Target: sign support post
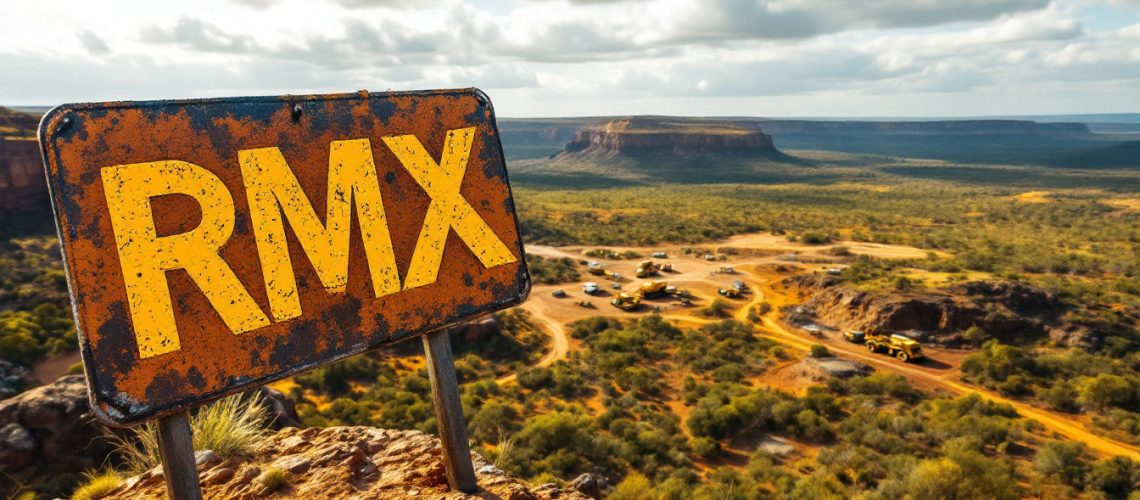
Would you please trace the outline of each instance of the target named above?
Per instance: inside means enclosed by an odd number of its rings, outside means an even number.
[[[438,429],[443,448],[443,458],[449,486],[454,490],[466,493],[476,493],[477,487],[460,399],[460,394],[455,373],[448,329],[440,329],[423,336],[423,341]]]
[[[173,415],[162,418],[158,421],[158,442],[168,495],[171,500],[202,500],[202,496],[196,466],[196,462],[192,442],[192,431],[187,410]]]

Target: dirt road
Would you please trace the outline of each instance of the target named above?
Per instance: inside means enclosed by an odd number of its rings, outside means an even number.
[[[563,324],[553,319],[544,312],[540,301],[530,301],[520,307],[530,313],[530,317],[534,320],[551,335],[551,349],[531,368],[546,367],[563,358],[568,354],[570,346],[568,337]],[[495,380],[500,385],[514,383],[517,379],[517,373],[513,373]]]
[[[1068,416],[1013,400],[984,389],[962,383],[959,378],[959,364],[968,352],[924,346],[928,358],[916,363],[905,364],[887,356],[871,353],[861,346],[844,341],[838,332],[815,337],[797,328],[790,328],[780,323],[778,309],[793,300],[776,287],[781,276],[761,269],[776,264],[798,267],[801,273],[842,265],[827,252],[833,245],[847,246],[854,253],[872,255],[879,258],[913,258],[926,255],[926,251],[911,247],[842,242],[824,246],[810,246],[789,242],[785,238],[766,234],[737,236],[715,244],[705,244],[704,248],[732,248],[742,253],[725,261],[710,261],[680,254],[681,245],[666,245],[651,248],[603,247],[617,251],[632,250],[643,255],[665,251],[677,272],[656,277],[693,293],[698,305],[717,299],[717,289],[730,287],[733,280],[742,279],[754,290],[746,302],[735,301],[734,318],[746,323],[749,311],[764,301],[773,308],[756,327],[757,335],[806,352],[813,344],[824,344],[835,354],[864,363],[884,372],[900,374],[917,386],[954,394],[977,393],[987,399],[1011,405],[1021,414],[1072,440],[1083,442],[1092,449],[1107,455],[1124,455],[1140,460],[1140,447],[1097,435],[1081,422]],[[697,315],[695,307],[685,307],[670,299],[646,301],[647,307],[638,312],[620,312],[608,304],[611,296],[620,290],[605,289],[598,295],[584,295],[577,284],[535,285],[530,299],[523,306],[552,337],[552,349],[534,366],[547,366],[565,357],[571,347],[563,325],[576,320],[597,315],[629,316],[659,313],[666,319],[690,325],[700,325],[720,320]],[[552,258],[567,257],[580,261],[585,247],[527,246],[528,253]],[[631,277],[639,259],[617,261],[601,260],[608,270]],[[605,286],[605,278],[586,275],[580,281],[596,281]],[[624,289],[635,289],[639,280],[619,282]],[[556,289],[565,290],[568,298],[555,298],[552,293]],[[735,266],[735,274],[719,273],[723,266]],[[516,375],[499,378],[499,383],[512,383]],[[579,306],[585,300],[591,307]]]

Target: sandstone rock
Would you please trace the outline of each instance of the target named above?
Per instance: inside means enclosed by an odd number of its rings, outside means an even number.
[[[618,154],[635,155],[647,152],[680,155],[692,155],[757,152],[767,154],[775,151],[771,136],[754,129],[747,128],[725,122],[674,122],[664,118],[634,117],[614,120],[580,129],[573,140],[565,146],[564,153],[596,152]]]
[[[2,400],[15,395],[34,385],[33,381],[28,370],[18,365],[0,359],[0,400]]]
[[[253,455],[198,465],[206,498],[261,498],[265,493],[256,479],[267,467],[280,467],[291,472],[290,485],[274,494],[274,498],[379,498],[390,499],[413,498],[444,499],[477,498],[586,500],[578,491],[555,488],[534,488],[489,464],[480,455],[472,454],[480,490],[475,496],[449,491],[441,458],[441,446],[437,438],[417,431],[400,431],[361,427],[305,428],[286,428],[264,439]],[[140,476],[128,480],[129,487],[121,488],[108,498],[126,499],[162,497],[165,486],[161,479]]]
[[[1077,347],[1088,350],[1093,350],[1099,347],[1103,338],[1102,333],[1092,330],[1088,326],[1066,323],[1049,329],[1048,334],[1051,341],[1055,344],[1067,347]]]
[[[871,373],[873,369],[869,366],[861,363],[836,357],[814,358],[809,357],[797,363],[791,367],[796,378],[821,383],[825,382],[832,377],[847,378]]]
[[[53,383],[33,389],[0,402],[0,428],[5,430],[0,442],[0,471],[13,477],[35,472],[40,477],[48,476],[54,472],[74,472],[99,466],[111,448],[103,438],[104,428],[89,411],[84,377],[80,375],[62,377]],[[30,446],[33,451],[29,453],[20,451]]]
[[[501,332],[502,326],[498,319],[492,315],[487,315],[482,317],[454,327],[449,330],[451,341],[456,343],[465,342],[473,342],[483,340],[499,334]]]
[[[893,333],[904,333],[921,341],[945,344],[957,344],[966,341],[961,335],[971,327],[980,327],[990,337],[1011,341],[1044,337],[1047,324],[1054,323],[1063,311],[1063,304],[1052,294],[1023,283],[982,281],[958,285],[942,290],[927,290],[912,292],[868,292],[836,284],[818,276],[802,276],[786,279],[785,284],[806,289],[811,295],[808,300],[796,308],[799,312],[789,310],[788,320],[817,320],[826,324],[841,325],[846,328]]]
[[[265,406],[268,411],[268,415],[269,427],[274,430],[279,430],[288,427],[301,427],[301,423],[297,414],[294,401],[283,394],[279,391],[267,386],[263,386],[258,391]]]
[[[596,500],[601,499],[607,482],[604,477],[590,473],[583,473],[569,483],[570,488],[580,493]]]

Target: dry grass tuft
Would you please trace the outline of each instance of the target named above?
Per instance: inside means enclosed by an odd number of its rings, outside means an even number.
[[[80,485],[75,491],[72,496],[72,500],[93,500],[101,498],[108,495],[118,489],[123,483],[123,478],[119,473],[113,470],[108,470],[104,471],[90,471],[84,474],[84,478]]]
[[[267,432],[266,409],[259,395],[244,401],[237,394],[220,400],[199,410],[196,414],[191,416],[191,426],[193,433],[193,446],[195,450],[212,450],[223,458],[243,455],[254,451],[259,441]],[[151,469],[161,464],[158,440],[158,428],[156,423],[150,422],[134,431],[131,436],[125,438],[117,437],[113,438],[128,470],[137,473]]]

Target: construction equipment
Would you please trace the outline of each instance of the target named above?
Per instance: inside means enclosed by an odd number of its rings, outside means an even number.
[[[719,272],[725,274],[735,274],[736,272],[733,266],[723,266],[719,268]]]
[[[568,295],[567,294],[563,289],[557,289],[552,292],[552,295],[556,298],[564,298]]]
[[[639,293],[629,294],[631,293],[621,292],[616,299],[615,297],[610,303],[621,310],[630,311],[638,309],[641,305],[641,298]]]
[[[637,292],[642,298],[654,298],[666,295],[668,286],[668,283],[663,281],[648,281],[641,284]]]
[[[590,261],[587,266],[589,273],[593,275],[597,275],[601,276],[606,274],[605,270],[601,264],[595,261]]]
[[[843,335],[845,340],[852,343],[864,343],[866,340],[865,332],[856,330],[846,331]]]
[[[893,334],[889,335],[875,334],[865,335],[865,344],[870,352],[879,353],[885,353],[902,361],[907,362],[924,357],[920,343],[903,335]]]
[[[635,274],[637,278],[644,278],[658,274],[660,268],[651,260],[647,260],[638,264]]]
[[[747,286],[744,282],[740,280],[736,280],[733,284],[733,288],[741,292],[743,292],[747,291],[748,287]]]
[[[580,307],[587,308],[594,308],[594,304],[589,301],[584,300],[577,303]]]
[[[734,288],[722,289],[717,290],[719,294],[728,298],[739,298],[742,296],[742,292]]]
[[[595,282],[586,282],[583,287],[583,292],[587,294],[594,294],[600,291],[599,285]]]

